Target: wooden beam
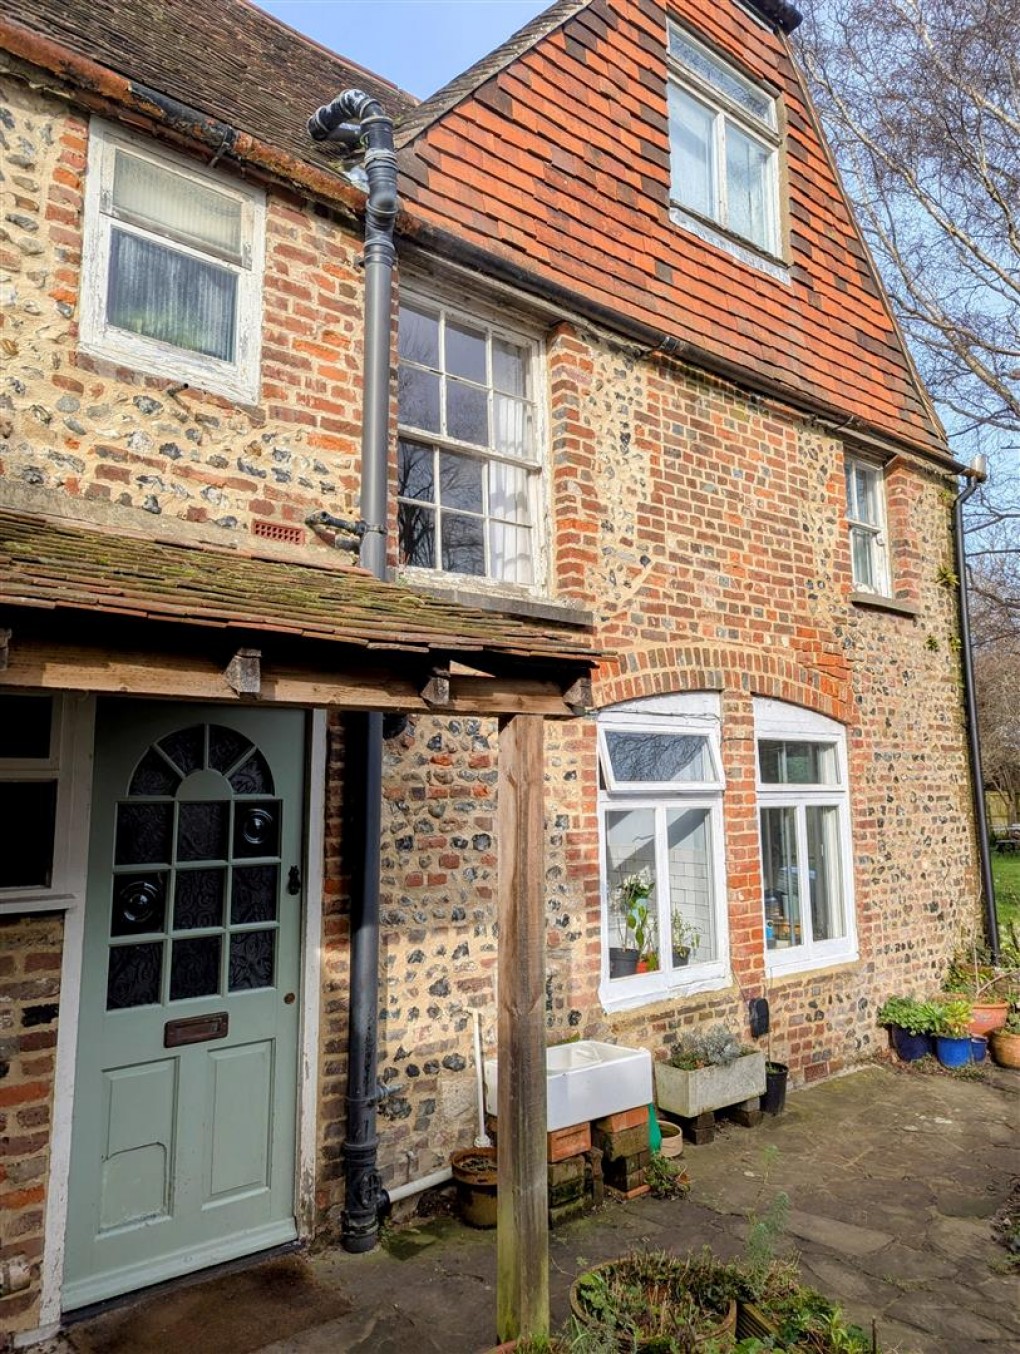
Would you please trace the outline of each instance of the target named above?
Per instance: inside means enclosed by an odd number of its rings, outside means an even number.
[[[0,685],[238,704],[241,698],[229,682],[222,658],[212,652],[111,648],[20,635],[17,643],[10,646],[7,669],[0,670]],[[422,680],[409,661],[375,667],[345,666],[342,652],[315,667],[285,666],[261,659],[259,702],[274,705],[427,713],[433,708],[421,694]],[[527,714],[566,718],[573,714],[556,683],[512,677],[451,676],[449,700],[442,713],[480,715]]]
[[[9,658],[9,649],[12,632],[9,628],[0,628],[0,672],[4,671],[8,668]]]
[[[499,733],[498,826],[498,1049],[497,1330],[500,1341],[549,1333],[548,1204],[546,1133],[544,852],[543,720],[535,715],[519,715],[504,720]]]

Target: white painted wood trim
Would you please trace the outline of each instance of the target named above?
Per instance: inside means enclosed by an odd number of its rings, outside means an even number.
[[[65,709],[71,722],[68,837],[65,867],[72,892],[65,912],[50,1154],[41,1278],[40,1323],[44,1329],[60,1321],[68,1194],[84,930],[84,916],[94,755],[95,700],[94,696],[65,696]]]
[[[317,1147],[319,1049],[321,982],[322,895],[324,876],[325,803],[328,742],[327,713],[319,708],[310,713],[308,770],[306,851],[304,868],[305,900],[303,935],[298,1124],[298,1149],[296,1193],[296,1213],[299,1235],[311,1236],[314,1230]]]

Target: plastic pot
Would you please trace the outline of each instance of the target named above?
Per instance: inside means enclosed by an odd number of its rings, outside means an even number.
[[[954,1068],[968,1065],[972,1060],[972,1053],[971,1038],[969,1034],[962,1037],[953,1037],[941,1035],[936,1035],[934,1040],[936,1055],[940,1064],[947,1068]]]
[[[893,1047],[900,1061],[908,1062],[915,1061],[931,1054],[932,1050],[931,1036],[927,1034],[912,1034],[896,1024],[889,1026]]]
[[[778,1115],[784,1111],[788,1077],[788,1065],[776,1062],[766,1062],[766,1090],[760,1098],[760,1106],[762,1111],[771,1115]]]
[[[988,1045],[988,1041],[986,1037],[972,1035],[970,1039],[971,1049],[971,1058],[974,1063],[980,1063],[985,1061]]]
[[[620,947],[610,947],[609,954],[609,975],[611,979],[620,977],[631,976],[636,973],[640,953],[634,949],[628,949]]]

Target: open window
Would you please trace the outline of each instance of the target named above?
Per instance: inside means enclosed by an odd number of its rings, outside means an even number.
[[[723,984],[728,974],[722,811],[723,779],[720,759],[718,697],[692,694],[638,701],[603,712],[598,722],[603,899],[603,1002],[608,1007],[631,1005],[674,990],[696,991]]]

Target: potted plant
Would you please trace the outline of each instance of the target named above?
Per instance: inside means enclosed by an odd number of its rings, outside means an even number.
[[[730,1345],[736,1322],[736,1267],[723,1265],[708,1250],[684,1258],[665,1251],[632,1252],[584,1271],[575,1281],[570,1292],[571,1309],[580,1325],[610,1335],[619,1350],[638,1351],[718,1349]]]
[[[660,1107],[684,1118],[696,1118],[699,1114],[760,1096],[766,1090],[765,1055],[761,1051],[743,1046],[738,1038],[720,1025],[706,1031],[696,1030],[683,1035],[678,1041],[667,1062],[656,1062],[654,1066],[657,1101]]]
[[[651,870],[647,867],[624,878],[613,891],[611,899],[614,913],[623,923],[622,946],[611,946],[609,952],[610,978],[629,976],[637,972],[639,963],[646,955],[649,938],[649,909],[648,900],[655,884]]]
[[[1004,1026],[992,1032],[989,1036],[989,1043],[992,1059],[1001,1067],[1020,1069],[1020,996],[1016,996],[1011,1003]]]
[[[932,1053],[931,1037],[933,1033],[937,1014],[934,1005],[908,997],[895,995],[888,998],[877,1012],[877,1022],[888,1027],[895,1052],[902,1061],[908,1062],[917,1060]]]
[[[972,1058],[971,1037],[969,1028],[972,1016],[971,1002],[965,997],[952,997],[936,1004],[934,1030],[936,1055],[941,1065],[950,1068],[962,1066],[970,1062]]]
[[[1017,976],[1017,971],[1001,971],[990,964],[981,962],[981,954],[976,944],[972,944],[969,955],[956,954],[950,964],[944,984],[945,992],[952,997],[965,997],[971,1001],[972,1015],[969,1028],[972,1035],[979,1036],[987,1035],[1004,1025],[1009,1011],[1008,988]]]
[[[672,961],[674,968],[686,966],[697,951],[700,944],[700,930],[684,918],[680,912],[674,911],[671,918],[671,935]]]

